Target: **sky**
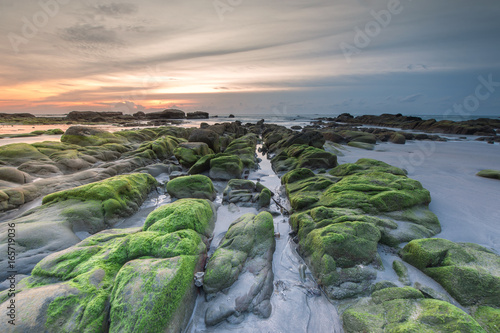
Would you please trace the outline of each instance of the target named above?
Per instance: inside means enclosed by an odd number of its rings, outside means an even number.
[[[500,116],[500,1],[493,0],[189,0],[102,1],[98,0],[0,0],[0,112],[43,114],[66,113],[73,110],[117,111],[128,113],[176,108],[189,112],[199,110],[215,114],[266,114],[277,115],[350,113],[355,114],[401,113],[407,115]]]

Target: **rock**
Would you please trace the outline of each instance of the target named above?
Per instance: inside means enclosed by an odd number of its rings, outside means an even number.
[[[176,231],[189,229],[195,231],[199,234],[208,237],[213,229],[213,225],[215,220],[215,209],[207,200],[199,199],[180,199],[171,204],[165,205],[157,209],[148,215],[143,228],[144,231],[152,231],[164,233],[171,233]]]
[[[405,331],[432,332],[482,332],[481,326],[470,316],[458,308],[446,302],[430,299],[424,299],[423,295],[417,290],[409,287],[403,288],[388,288],[374,292],[370,299],[362,299],[345,311],[342,316],[345,333],[364,332],[401,332]]]
[[[349,130],[345,131],[341,131],[340,134],[343,136],[346,141],[351,142],[355,142],[371,144],[376,144],[377,139],[375,135],[373,134],[360,131],[354,131]]]
[[[213,186],[212,181],[208,177],[201,175],[194,175],[190,176],[179,177],[169,181],[166,186],[166,190],[172,197],[179,198],[192,198],[207,199],[213,201],[216,197],[216,192]]]
[[[310,169],[297,169],[286,174],[281,178],[295,213],[290,217],[290,223],[299,240],[299,253],[303,255],[312,272],[329,297],[335,299],[341,299],[367,294],[373,289],[372,282],[377,276],[376,271],[367,265],[377,266],[380,260],[377,250],[378,243],[394,246],[416,238],[433,236],[441,230],[437,217],[425,207],[430,201],[430,194],[417,181],[407,178],[404,171],[379,161],[366,159],[362,159],[354,164],[343,164],[322,175],[313,173]]]
[[[209,113],[200,111],[195,111],[197,112],[188,112],[187,115],[187,119],[208,119],[209,117]]]
[[[247,207],[255,207],[259,209],[265,207],[269,207],[272,194],[271,191],[258,182],[259,186],[249,180],[237,179],[231,179],[228,184],[223,193],[223,203],[237,204],[238,206]]]
[[[483,170],[477,173],[477,177],[478,176],[486,178],[496,179],[500,180],[500,170],[496,170],[486,169],[488,170]]]
[[[81,126],[71,126],[65,133],[61,138],[61,142],[70,144],[74,144],[80,146],[99,146],[108,143],[115,143],[122,144],[126,142],[126,140],[124,137],[99,129],[89,127]]]
[[[208,261],[203,287],[211,304],[207,311],[205,318],[206,325],[211,326],[223,321],[236,312],[240,315],[246,312],[251,312],[265,318],[269,317],[271,313],[271,305],[269,301],[273,290],[272,258],[275,247],[273,217],[265,211],[257,215],[251,214],[244,214],[232,224],[221,242],[221,244]]]
[[[210,176],[212,179],[225,180],[230,180],[234,178],[238,179],[242,177],[243,169],[243,164],[241,160],[238,156],[221,156],[210,159]]]
[[[137,332],[142,331],[161,332],[167,330],[171,332],[179,332],[187,325],[193,309],[197,294],[193,284],[192,277],[197,265],[198,256],[179,256],[174,258],[162,259],[142,259],[129,261],[122,267],[116,277],[111,297],[110,326],[110,332]]]
[[[404,264],[404,263],[398,260],[394,260],[392,264],[393,269],[396,273],[398,275],[399,281],[405,285],[409,286],[411,284],[409,276],[407,267]]]
[[[139,111],[133,114],[134,119],[135,118],[142,119],[144,119],[146,115],[145,114],[143,111]]]
[[[257,167],[257,161],[255,152],[256,148],[257,140],[257,136],[254,134],[248,134],[239,138],[232,140],[224,151],[223,153],[237,156],[241,159],[244,168],[253,169]]]
[[[456,243],[442,239],[435,238],[414,240],[408,243],[403,249],[401,253],[403,260],[419,269],[442,285],[451,296],[464,306],[473,305],[500,306],[500,256],[478,245],[469,243]]]
[[[230,118],[234,118],[236,117],[232,114],[231,114],[227,117]]]
[[[180,110],[176,109],[167,109],[160,112],[150,112],[145,114],[147,120],[148,119],[182,119],[186,118],[186,116],[184,112]]]
[[[219,135],[215,132],[211,130],[205,129],[196,129],[191,132],[191,134],[188,140],[190,142],[202,142],[206,143],[209,147],[211,149],[216,153],[220,152],[220,150]]]
[[[400,133],[396,132],[394,132],[389,139],[390,142],[397,144],[404,144],[406,143],[406,139],[404,135]]]
[[[0,146],[0,163],[4,165],[19,166],[26,162],[36,161],[43,162],[51,162],[48,156],[44,155],[38,150],[30,144],[22,143],[16,143]]]
[[[99,121],[112,118],[123,116],[123,112],[116,112],[112,111],[106,112],[84,111],[71,111],[66,117],[67,120],[80,121]]]
[[[322,149],[317,148],[305,145],[293,145],[285,149],[271,160],[273,170],[277,173],[287,172],[297,168],[303,168],[318,169],[322,168],[329,169],[337,166],[337,156]]]
[[[28,174],[17,169],[12,167],[0,167],[0,180],[13,183],[19,184],[23,184],[28,183],[32,181],[32,177]]]
[[[202,157],[188,170],[188,174],[197,174],[205,172],[210,170],[210,161],[218,155],[214,154],[209,154]]]
[[[206,253],[205,234],[212,234],[214,209],[207,200],[193,199],[182,199],[177,202],[160,207],[147,217],[144,231],[137,229],[111,229],[92,236],[64,251],[51,254],[42,260],[33,270],[30,277],[22,280],[18,285],[16,299],[25,311],[19,312],[21,328],[28,330],[51,331],[106,332],[137,331],[182,331],[188,322],[195,304],[196,294],[193,277],[195,272],[199,271]],[[203,236],[189,227],[202,227]],[[0,297],[2,301],[6,301],[6,292],[1,292]],[[6,321],[2,321],[0,327],[5,329]],[[191,222],[183,224],[178,221]]]
[[[355,141],[350,141],[348,144],[349,146],[362,149],[369,150],[374,150],[375,146],[375,145],[372,144]]]
[[[186,167],[190,167],[194,165],[200,158],[206,155],[212,154],[213,152],[206,143],[202,142],[190,142],[186,143],[181,143],[174,149],[174,154],[180,164]]]
[[[302,126],[295,125],[290,127],[292,128],[290,129],[297,130],[301,130],[302,128]]]
[[[474,319],[480,324],[487,333],[492,333],[499,332],[500,328],[500,309],[484,306],[480,306],[474,311],[473,315]]]
[[[284,143],[282,147],[289,147],[293,145],[306,145],[311,146],[317,148],[322,148],[325,142],[325,140],[320,132],[316,131],[307,131],[305,132],[297,133],[288,138]]]
[[[16,224],[16,244],[26,244],[16,248],[16,270],[21,274],[29,273],[36,263],[50,252],[62,250],[75,244],[80,240],[76,234],[80,232],[95,233],[100,231],[116,222],[118,218],[128,216],[137,211],[149,193],[156,185],[155,179],[147,174],[132,174],[110,178],[104,181],[77,187],[73,189],[59,192],[44,197],[41,206],[31,210],[8,222]],[[0,260],[1,273],[0,280],[7,278],[7,257],[3,256]],[[0,231],[0,237],[6,239],[8,230],[5,228]],[[2,251],[7,251],[7,243],[0,245]]]

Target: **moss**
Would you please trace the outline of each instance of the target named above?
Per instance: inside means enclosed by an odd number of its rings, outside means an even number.
[[[33,146],[29,144],[23,143],[16,143],[0,146],[0,163],[16,166],[23,164],[24,162],[36,160],[45,161],[50,161],[50,159],[39,151]]]
[[[208,171],[210,168],[210,161],[218,155],[215,154],[209,154],[202,157],[189,169],[188,173],[192,175],[202,173]]]
[[[210,160],[210,177],[214,179],[229,180],[235,178],[241,178],[243,171],[243,163],[241,159],[237,156],[220,156]]]
[[[474,319],[482,326],[485,331],[489,333],[500,332],[500,309],[484,306],[479,306],[473,315]]]
[[[182,140],[170,136],[166,136],[155,140],[142,143],[138,149],[131,153],[132,156],[142,156],[147,158],[154,159],[164,160],[172,156],[176,147]]]
[[[465,243],[455,243],[441,239],[413,240],[405,246],[401,252],[402,258],[409,263],[418,268],[438,282],[462,305],[485,305],[500,306],[500,277],[498,273],[500,266],[500,257],[494,253],[477,245],[472,245]]]
[[[208,177],[201,175],[193,175],[191,176],[179,177],[169,181],[166,186],[166,190],[172,197],[181,198],[198,198],[202,199],[215,200],[216,194],[212,181]]]
[[[281,179],[281,183],[285,185],[285,184],[289,184],[297,182],[297,181],[307,179],[315,176],[314,172],[309,169],[305,168],[299,168],[291,171],[285,174]]]
[[[213,219],[213,212],[210,204],[206,200],[200,199],[181,199],[171,204],[163,206],[150,213],[146,219],[143,230],[146,231],[158,231],[164,233],[174,232],[179,230],[190,229],[204,235],[208,236],[211,231]]]
[[[398,277],[400,282],[406,285],[410,285],[410,281],[407,267],[400,261],[398,260],[394,260],[392,264],[393,269],[396,273]]]
[[[111,298],[111,308],[110,317],[111,321],[110,332],[131,332],[136,331],[163,332],[169,328],[175,313],[183,303],[183,301],[193,284],[193,277],[198,258],[197,256],[181,256],[170,259],[150,259],[131,261],[121,269],[116,279]]]
[[[155,179],[148,174],[140,173],[117,176],[102,181],[89,184],[78,187],[72,189],[54,193],[44,197],[41,203],[46,204],[53,202],[59,202],[67,200],[74,199],[85,201],[89,200],[100,201],[103,203],[103,210],[106,218],[112,218],[116,216],[122,216],[138,209],[138,203],[142,201],[157,183]]]
[[[362,149],[369,150],[374,150],[375,146],[374,144],[367,143],[355,141],[350,141],[348,144],[349,146]]]
[[[403,288],[388,288],[375,292],[370,299],[362,299],[343,313],[344,330],[346,333],[357,332],[471,332],[485,332],[474,319],[458,308],[446,302],[424,298],[414,289],[407,287]],[[383,300],[380,295],[386,296]]]
[[[274,228],[273,219],[270,213],[263,212],[256,215],[250,213],[242,216],[232,223],[221,243],[210,259],[207,265],[204,281],[204,290],[208,293],[214,293],[222,290],[232,285],[237,279],[248,257],[253,258],[257,256],[261,256],[269,250],[274,250]]]
[[[258,207],[269,207],[271,199],[272,194],[270,190],[266,188],[264,188],[260,193],[258,201]]]
[[[424,298],[424,296],[421,292],[416,289],[409,287],[405,287],[403,288],[386,288],[381,290],[375,291],[372,295],[372,299],[374,303],[379,304],[384,302],[393,300],[398,299],[415,299]]]
[[[500,180],[500,172],[499,170],[485,169],[487,170],[483,170],[477,173],[477,177],[478,176],[486,178],[496,179]]]

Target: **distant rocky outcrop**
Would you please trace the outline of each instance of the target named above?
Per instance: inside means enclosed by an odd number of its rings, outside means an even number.
[[[209,117],[209,113],[200,111],[195,111],[197,112],[191,112],[187,113],[187,119],[208,119]]]
[[[105,120],[119,117],[123,116],[123,112],[116,112],[112,111],[106,112],[84,111],[71,111],[66,117],[67,120],[80,121],[80,120],[89,121],[105,121]]]
[[[184,111],[176,109],[165,109],[165,110],[158,112],[154,112],[146,113],[145,115],[146,119],[185,119],[186,115]]]
[[[496,130],[500,129],[500,119],[495,119],[481,118],[473,120],[460,121],[456,122],[449,120],[441,120],[431,119],[425,120],[419,117],[407,116],[400,114],[364,115],[355,117],[347,113],[345,113],[335,118],[321,118],[321,120],[331,121],[339,123],[346,123],[354,125],[368,125],[389,127],[422,131],[436,133],[472,135],[496,135]]]
[[[0,119],[15,118],[35,118],[35,116],[29,113],[16,113],[12,114],[6,113],[0,113]]]

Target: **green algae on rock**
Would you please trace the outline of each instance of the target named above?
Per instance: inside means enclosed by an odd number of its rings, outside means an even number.
[[[271,160],[273,169],[276,173],[287,172],[297,168],[303,168],[318,169],[322,168],[329,169],[337,166],[337,156],[320,148],[304,145],[293,145],[283,150]]]
[[[294,212],[290,219],[292,229],[297,233],[299,241],[299,250],[329,297],[336,299],[341,299],[369,293],[373,287],[370,281],[376,278],[376,271],[368,265],[378,266],[379,259],[377,248],[379,243],[394,246],[417,238],[433,236],[440,231],[439,221],[426,206],[430,200],[430,194],[417,181],[407,178],[404,171],[379,161],[362,159],[356,163],[341,165],[333,169],[327,174],[315,174],[308,169],[303,168],[294,170],[281,177]]]
[[[202,235],[209,236],[213,228],[213,224],[215,220],[215,210],[208,201],[201,199],[181,199],[170,204],[162,206],[151,213],[146,219],[143,229],[145,231],[160,231],[164,233],[174,232],[179,230],[190,229],[195,231]]]
[[[216,192],[214,188],[213,184],[210,178],[202,175],[192,175],[190,176],[179,177],[169,181],[166,185],[166,189],[169,194],[173,197],[178,198],[192,198],[207,199],[213,201],[216,197]]]
[[[189,168],[195,164],[199,159],[206,155],[213,154],[213,152],[206,143],[200,142],[185,142],[180,144],[175,148],[174,153],[175,156],[181,165]]]
[[[419,269],[442,285],[460,304],[465,306],[482,305],[500,307],[500,256],[487,249],[473,243],[456,243],[443,239],[434,238],[414,240],[405,246],[401,252],[403,260]]]
[[[265,318],[269,317],[271,313],[270,299],[273,289],[272,259],[275,246],[273,218],[269,212],[262,212],[257,215],[251,214],[245,214],[232,223],[217,249],[208,261],[203,287],[211,304],[206,313],[205,318],[206,324],[210,326],[218,324],[234,314],[238,313],[251,312]]]
[[[20,329],[28,330],[68,332],[80,331],[85,332],[99,332],[142,331],[147,330],[151,332],[178,331],[183,329],[190,317],[196,296],[193,278],[194,273],[201,268],[203,257],[206,253],[205,236],[201,235],[191,228],[170,232],[165,225],[166,207],[170,207],[170,215],[181,216],[192,221],[200,219],[200,210],[204,210],[207,219],[212,220],[213,209],[207,200],[193,199],[183,199],[184,205],[178,204],[181,200],[161,207],[148,216],[148,229],[144,231],[137,229],[115,229],[107,230],[87,238],[71,248],[49,255],[37,264],[30,277],[21,281],[16,299],[20,301],[25,311],[19,314]],[[0,329],[4,329],[7,323],[1,322]],[[162,228],[153,228],[158,224],[163,224]]]
[[[473,312],[473,316],[476,321],[487,331],[485,332],[491,333],[500,332],[500,309],[484,306],[478,306]]]
[[[446,302],[426,298],[417,290],[409,287],[403,288],[387,288],[374,292],[371,298],[362,299],[345,311],[342,316],[345,333],[364,332],[444,332],[448,333],[457,332],[485,332],[473,318],[458,308]]]
[[[129,174],[110,178],[106,180],[55,193],[44,198],[41,206],[28,211],[10,222],[15,223],[17,228],[16,241],[20,245],[17,251],[17,261],[18,273],[29,273],[33,266],[49,252],[62,250],[79,242],[79,238],[74,234],[79,232],[92,233],[98,232],[113,224],[117,218],[128,216],[135,212],[146,198],[149,193],[157,184],[155,179],[147,174]],[[1,239],[8,239],[6,230],[1,232]],[[0,248],[6,250],[6,243],[2,243]],[[0,275],[6,279],[7,270]],[[0,264],[4,266],[5,260],[1,259]]]
[[[476,174],[479,176],[485,178],[497,179],[500,180],[500,170],[499,170],[485,169],[487,170],[482,170]]]

